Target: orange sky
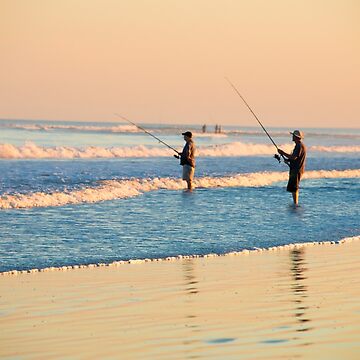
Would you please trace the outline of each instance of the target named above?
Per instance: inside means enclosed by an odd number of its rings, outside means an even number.
[[[138,122],[185,123],[215,123],[243,125],[258,125],[225,81],[223,76],[228,76],[243,94],[265,125],[293,127],[360,127],[360,1],[351,0],[133,0],[0,0],[0,118],[99,121],[119,121],[112,114],[118,111]]]

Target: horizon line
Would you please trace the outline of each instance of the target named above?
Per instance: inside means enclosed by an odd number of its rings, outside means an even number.
[[[208,125],[213,126],[217,125],[226,126],[249,127],[256,128],[260,127],[253,124],[249,125],[245,124],[231,124],[224,122],[210,122],[188,123],[178,123],[162,122],[140,121],[139,124],[160,125],[170,125],[177,126],[181,125],[198,126]],[[34,122],[38,121],[47,122],[60,122],[95,123],[123,123],[115,120],[107,120],[103,121],[95,120],[74,120],[54,119],[50,119],[18,118],[6,118],[0,117],[0,121],[30,121]],[[300,126],[301,129],[354,129],[358,130],[360,127],[352,126],[324,126],[318,125],[313,127],[305,126]],[[269,128],[287,128],[287,126],[279,125],[271,125],[265,124]],[[294,127],[292,125],[291,129]]]

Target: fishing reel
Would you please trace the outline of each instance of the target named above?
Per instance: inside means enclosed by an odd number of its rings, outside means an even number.
[[[278,160],[279,163],[281,163],[281,156],[279,154],[275,154],[274,157],[277,161]],[[283,160],[286,165],[290,166],[290,161],[289,159],[285,159],[283,156]]]

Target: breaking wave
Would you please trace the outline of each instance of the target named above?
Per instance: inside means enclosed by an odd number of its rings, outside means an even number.
[[[0,127],[13,129],[33,131],[54,131],[58,130],[63,131],[91,132],[124,133],[142,132],[138,128],[132,125],[125,124],[117,125],[115,122],[113,127],[110,123],[106,126],[98,125],[93,125],[63,124],[52,123],[50,122],[42,124],[43,123],[30,123],[26,124],[22,123],[9,123],[0,123]],[[260,129],[251,130],[247,129],[223,129],[221,134],[216,134],[211,131],[211,125],[209,125],[210,131],[204,133],[194,130],[195,135],[199,137],[208,136],[226,137],[227,135],[236,136],[257,136],[264,137],[264,132]],[[305,131],[305,136],[308,137],[344,138],[353,139],[360,139],[360,133],[353,133],[345,132],[346,130],[342,133],[325,132],[320,131],[322,130],[314,131],[309,129],[309,131]],[[156,132],[162,132],[178,134],[180,130],[178,127],[169,125],[168,127],[161,126],[157,127],[152,125],[150,130]],[[270,130],[270,134],[275,137],[280,137],[289,136],[289,131],[274,128]]]
[[[334,153],[355,153],[360,152],[360,146],[312,146],[310,149],[313,151],[323,152]]]
[[[152,179],[107,180],[99,182],[99,186],[88,187],[78,190],[59,192],[50,192],[52,193],[41,192],[22,194],[2,195],[0,198],[0,209],[12,209],[62,206],[72,204],[93,203],[110,200],[127,198],[137,196],[143,193],[162,189],[171,190],[179,190],[184,189],[184,182],[178,179],[170,178],[154,178]],[[234,176],[224,177],[209,177],[197,178],[194,183],[195,187],[209,188],[222,187],[252,187],[267,186],[273,183],[286,180],[288,177],[288,172],[260,172],[256,173],[239,174]],[[360,169],[353,170],[342,170],[344,171],[332,170],[309,171],[304,174],[304,179],[335,178],[360,178]]]
[[[84,125],[65,125],[45,124],[47,125],[39,124],[4,124],[0,126],[3,127],[14,129],[33,131],[46,131],[63,130],[91,132],[101,132],[124,133],[128,132],[132,133],[141,131],[135,126],[133,125],[126,125],[106,126]]]
[[[305,131],[305,138],[333,138],[356,139],[360,139],[360,133],[333,133],[319,132]],[[230,135],[237,135],[260,136],[260,137],[264,136],[264,132],[260,130],[224,130],[223,133]],[[284,131],[270,130],[269,132],[271,136],[276,137],[280,137],[289,136],[289,131]]]
[[[163,157],[170,156],[171,152],[167,148],[159,147],[150,147],[142,145],[126,147],[103,147],[91,146],[82,148],[66,146],[48,147],[39,146],[32,142],[28,142],[21,146],[17,146],[10,144],[0,144],[0,158],[5,159],[67,159],[116,158],[141,157]],[[274,148],[272,145],[235,142],[226,144],[198,147],[197,152],[198,156],[213,157],[266,155],[270,155],[274,154]],[[360,146],[310,146],[308,151],[340,153],[356,153],[360,152]],[[289,144],[284,144],[279,147],[289,152],[293,149],[293,145]]]
[[[62,146],[54,147],[45,147],[39,146],[30,141],[21,146],[15,146],[11,144],[0,144],[0,158],[7,159],[43,159],[47,158],[68,159],[72,159],[77,158],[81,159],[100,158],[116,158],[139,157],[166,157],[172,154],[167,148],[159,147],[149,147],[142,145],[127,147],[111,147],[107,148],[92,146],[82,148]],[[198,156],[215,157],[230,156],[270,155],[274,153],[274,148],[272,145],[252,144],[248,144],[237,142],[226,144],[204,147],[198,147],[197,152]],[[292,150],[292,145],[289,144],[281,146],[288,151]]]
[[[142,145],[130,147],[113,147],[107,148],[103,147],[91,146],[83,148],[72,147],[66,146],[46,147],[39,146],[32,142],[28,142],[21,146],[15,146],[11,144],[0,144],[0,158],[7,159],[69,159],[112,158],[143,157],[156,157],[169,156],[169,151],[163,148],[147,147]]]

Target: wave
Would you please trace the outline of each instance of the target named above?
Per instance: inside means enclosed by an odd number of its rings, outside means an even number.
[[[90,203],[95,203],[108,200],[121,199],[137,196],[143,193],[162,189],[171,190],[179,190],[184,189],[184,181],[172,178],[154,178],[152,179],[106,180],[99,182],[98,186],[88,187],[78,190],[59,192],[53,192],[49,193],[41,192],[22,194],[2,195],[0,198],[0,209],[12,209],[61,206],[73,204]],[[195,187],[208,188],[223,187],[253,187],[268,186],[276,182],[285,181],[288,177],[288,172],[260,172],[254,173],[240,174],[228,177],[209,177],[197,178],[194,183]],[[308,179],[331,178],[360,178],[360,169],[353,170],[331,170],[309,171],[305,173],[304,178]]]
[[[14,129],[32,131],[54,131],[58,130],[62,131],[95,132],[118,133],[127,133],[142,132],[136,126],[125,124],[111,126],[110,123],[108,126],[92,125],[81,125],[48,123],[44,124],[36,123],[31,123],[27,124],[21,123],[0,123],[0,127]],[[210,132],[203,133],[195,127],[193,130],[194,135],[198,137],[210,137],[214,136],[218,137],[235,136],[255,136],[264,137],[264,132],[260,129],[249,130],[245,129],[223,129],[222,133],[218,134]],[[321,130],[315,131],[309,129],[309,131],[305,131],[305,137],[308,138],[318,137],[333,138],[360,139],[360,133],[349,133],[321,132]],[[152,125],[151,126],[150,130],[157,133],[179,134],[181,129],[179,127],[168,125],[168,127]],[[269,133],[275,137],[289,137],[289,131],[277,129],[270,129]]]
[[[142,157],[166,157],[171,155],[171,151],[162,147],[149,147],[142,145],[127,147],[111,147],[107,148],[92,146],[83,148],[59,146],[57,147],[45,147],[39,146],[30,141],[21,146],[15,146],[11,144],[0,144],[0,158],[7,159],[44,159],[46,158],[67,159],[115,158]],[[200,147],[197,148],[197,156],[211,157],[234,156],[271,155],[275,152],[273,145],[251,144],[237,142],[233,143]],[[293,146],[289,144],[282,145],[281,147],[290,152]]]
[[[123,260],[115,261],[108,263],[81,264],[62,266],[55,266],[43,268],[34,268],[26,270],[13,270],[0,272],[0,275],[5,276],[10,275],[33,274],[40,272],[67,271],[70,270],[84,269],[88,268],[91,269],[99,267],[117,267],[127,265],[125,264],[132,265],[141,264],[151,262],[162,262],[179,261],[200,258],[214,258],[222,256],[247,256],[265,252],[284,251],[288,251],[294,249],[317,246],[337,246],[347,244],[354,242],[360,241],[360,235],[355,236],[346,237],[336,241],[322,241],[314,242],[292,243],[284,245],[275,246],[262,248],[254,247],[226,253],[212,253],[197,255],[199,254],[170,256],[162,258],[146,258]]]
[[[47,147],[38,146],[32,142],[27,142],[22,146],[15,146],[11,144],[0,144],[0,158],[5,159],[70,159],[113,158],[142,157],[160,157],[169,156],[169,152],[167,149],[154,147],[147,147],[142,145],[130,147],[112,147],[108,148],[93,146],[82,148],[65,146]]]
[[[332,153],[355,153],[360,152],[360,146],[314,146],[310,147],[311,151],[323,152]]]
[[[200,132],[193,132],[193,136],[196,138],[202,137],[209,138],[209,137],[214,138],[225,138],[229,136],[223,132],[221,133],[212,133],[208,132],[204,133]]]
[[[90,132],[100,132],[125,133],[129,132],[132,133],[141,131],[136,126],[132,125],[103,126],[98,126],[86,125],[82,126],[78,125],[56,125],[48,124],[44,125],[40,124],[5,124],[0,126],[3,127],[14,129],[33,131],[42,131],[65,130],[70,130]]]
[[[65,130],[69,130],[89,132],[95,132],[118,133],[142,133],[143,131],[133,125],[102,126],[93,126],[89,125],[85,126],[73,125],[44,125],[38,124],[22,125],[13,125],[7,126],[13,129],[17,129],[33,131],[42,131]],[[157,133],[163,133],[178,134],[182,132],[182,129],[172,128],[151,128],[148,130]],[[209,132],[205,133],[193,131],[193,135],[197,137],[214,137],[218,138],[223,137],[227,137],[226,132],[220,133],[213,133]]]
[[[305,138],[315,138],[319,137],[324,138],[335,138],[356,139],[360,139],[360,133],[356,134],[357,133],[333,133],[311,132],[305,131]],[[248,136],[257,136],[264,137],[264,132],[260,130],[223,130],[223,134],[224,133],[228,135],[239,136],[243,135]],[[271,136],[276,137],[289,137],[290,131],[278,131],[270,130],[269,132]]]
[[[171,155],[171,151],[162,147],[150,147],[142,145],[126,147],[103,147],[91,146],[82,148],[66,146],[46,147],[39,146],[32,142],[27,142],[21,146],[17,146],[10,144],[0,144],[0,158],[5,159],[75,159],[108,158],[149,157],[166,157]],[[236,142],[232,143],[198,147],[197,150],[197,155],[201,157],[219,157],[269,155],[274,154],[274,147],[271,145]],[[312,146],[308,148],[310,152],[343,153],[356,153],[360,152],[360,146]],[[291,152],[294,146],[290,144],[284,144],[279,146],[286,151]]]

